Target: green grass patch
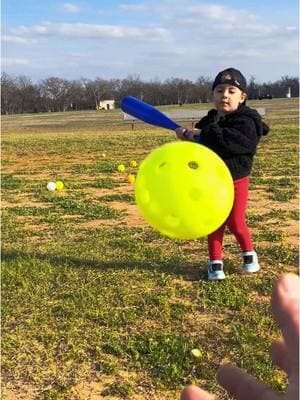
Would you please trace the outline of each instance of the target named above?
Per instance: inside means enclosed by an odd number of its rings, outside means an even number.
[[[123,380],[123,381],[118,380],[111,384],[110,384],[108,388],[101,392],[101,395],[105,397],[108,396],[116,396],[120,398],[130,398],[134,393],[134,388],[132,384],[132,383]]]
[[[107,195],[101,196],[101,200],[107,202],[117,201],[129,203],[133,204],[135,199],[134,195],[126,194],[113,194],[111,195]]]
[[[22,188],[22,187],[24,184],[24,180],[21,179],[10,174],[3,174],[1,177],[1,186],[2,190],[14,190]]]
[[[121,216],[121,212],[111,208],[106,205],[101,203],[97,200],[92,200],[88,199],[86,194],[81,192],[70,192],[58,194],[57,192],[52,193],[42,190],[36,193],[37,198],[52,205],[51,209],[53,213],[61,215],[67,214],[68,215],[80,215],[84,216],[87,220],[96,219],[109,219],[116,218]]]
[[[165,387],[171,386],[173,388],[184,383],[193,369],[194,363],[193,357],[190,352],[195,346],[192,340],[189,340],[181,335],[147,334],[142,336],[138,335],[130,339],[126,351],[129,355],[132,363],[140,368],[146,368],[152,377]]]
[[[110,178],[102,178],[104,179],[99,179],[93,182],[89,183],[88,182],[88,186],[96,188],[111,189],[115,188],[120,186],[120,183]]]
[[[272,242],[279,242],[283,241],[284,237],[284,235],[282,232],[278,232],[271,230],[273,231],[266,229],[264,231],[260,231],[258,234],[254,235],[254,238],[255,242],[265,241]]]
[[[88,164],[77,164],[72,167],[71,171],[75,173],[78,173],[90,175],[94,176],[95,174],[104,173],[110,173],[117,172],[117,166],[114,162],[102,161],[104,162],[99,162]]]
[[[270,244],[268,247],[260,248],[259,252],[274,264],[279,263],[291,264],[295,266],[297,265],[297,259],[298,253],[297,248],[287,245],[282,244],[278,245],[274,244]]]
[[[213,309],[217,310],[221,308],[224,308],[232,310],[242,310],[249,302],[249,298],[247,294],[245,294],[245,287],[246,285],[241,282],[237,285],[236,279],[228,279],[221,282],[218,282],[216,286],[214,283],[216,282],[201,282],[199,286],[198,293],[198,297],[204,309]]]

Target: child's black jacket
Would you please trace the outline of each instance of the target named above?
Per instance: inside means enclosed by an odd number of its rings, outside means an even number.
[[[210,110],[207,115],[198,122],[195,127],[201,129],[200,143],[210,148],[220,156],[226,164],[230,171],[233,179],[238,179],[250,175],[252,167],[253,159],[257,146],[262,135],[266,135],[269,131],[268,126],[263,122],[259,113],[255,110],[242,104],[237,110],[231,113],[227,114],[223,117],[219,118],[216,110]]]

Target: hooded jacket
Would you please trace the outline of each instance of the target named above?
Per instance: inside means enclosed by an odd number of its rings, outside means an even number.
[[[195,128],[201,129],[200,139],[200,143],[208,147],[220,156],[227,166],[234,180],[249,176],[252,168],[253,160],[257,146],[261,137],[269,132],[269,127],[263,122],[259,113],[255,110],[242,104],[237,110],[222,117],[218,116],[217,110],[213,109],[195,125]]]

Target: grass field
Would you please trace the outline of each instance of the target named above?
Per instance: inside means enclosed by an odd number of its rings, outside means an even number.
[[[283,271],[296,272],[298,267],[298,105],[297,99],[274,99],[248,103],[254,107],[266,107],[266,121],[271,127],[271,133],[260,142],[251,181],[248,219],[262,266],[258,274],[247,278],[241,275],[241,260],[238,247],[231,235],[226,234],[224,251],[227,280],[216,283],[206,281],[207,249],[206,238],[192,242],[171,240],[152,230],[139,215],[134,202],[134,186],[126,183],[126,174],[117,173],[116,165],[134,160],[140,162],[153,149],[163,143],[175,140],[172,132],[138,123],[132,132],[130,124],[124,124],[119,110],[108,111],[6,116],[2,118],[2,399],[50,400],[59,399],[176,399],[186,383],[193,382],[219,394],[220,399],[229,399],[216,383],[215,374],[220,363],[231,361],[279,390],[285,390],[286,377],[272,365],[268,353],[271,340],[278,335],[278,328],[272,318],[269,302],[273,282]],[[52,180],[62,180],[66,185],[64,191],[51,193],[46,190],[46,183]],[[190,353],[195,347],[201,351],[197,359]],[[137,173],[135,169],[128,168],[127,172]],[[173,107],[162,107],[163,112]],[[202,103],[201,108],[211,107]]]

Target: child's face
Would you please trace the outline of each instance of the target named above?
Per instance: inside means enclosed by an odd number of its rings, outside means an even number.
[[[244,102],[246,98],[246,94],[236,87],[228,84],[220,84],[215,87],[213,94],[213,102],[216,108],[219,113],[224,114],[236,111],[240,104]]]

